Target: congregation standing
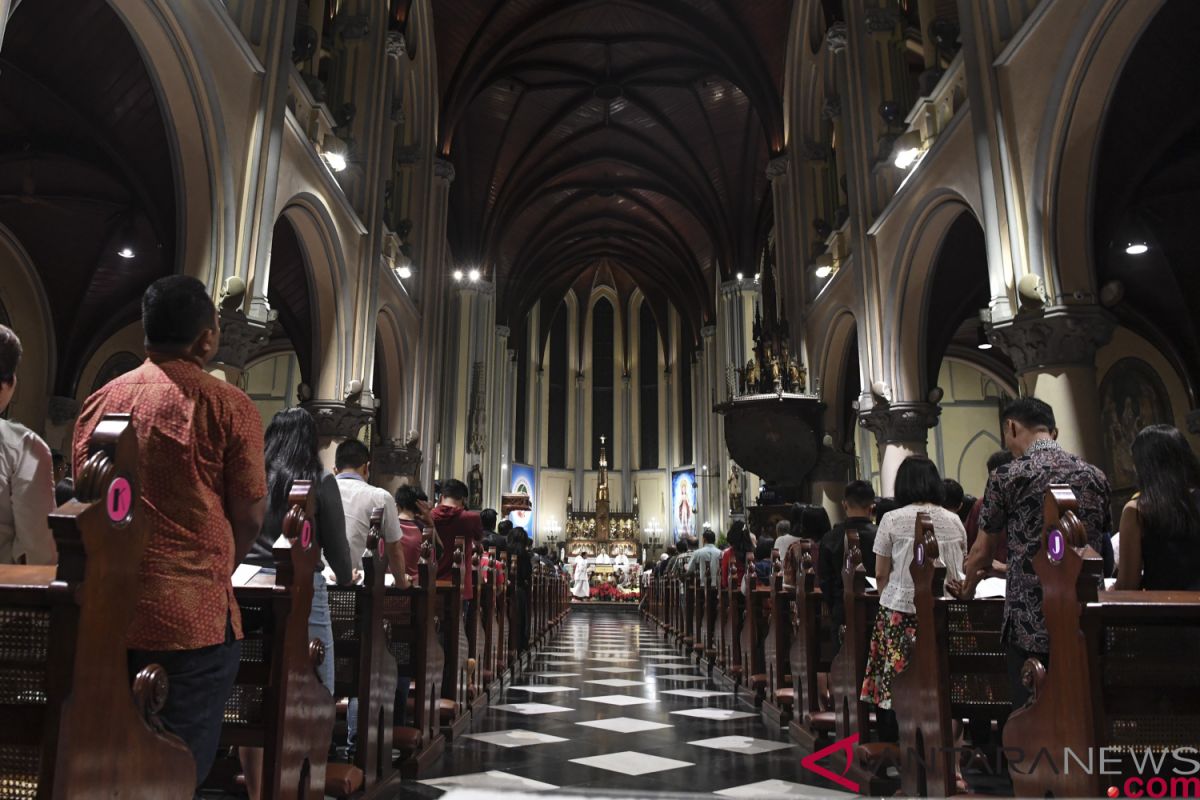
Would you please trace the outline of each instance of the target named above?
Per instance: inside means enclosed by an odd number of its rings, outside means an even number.
[[[526,532],[491,511],[467,510],[468,486],[454,478],[440,483],[433,505],[417,486],[402,486],[394,496],[370,483],[370,449],[355,439],[338,445],[333,473],[322,468],[314,419],[300,408],[280,411],[263,432],[258,410],[244,392],[204,371],[220,346],[220,318],[205,286],[194,278],[174,276],[155,281],[143,296],[142,315],[147,357],[142,366],[109,382],[88,398],[78,419],[71,458],[57,465],[47,444],[17,421],[0,419],[0,563],[53,564],[57,555],[47,521],[68,466],[82,467],[91,434],[105,413],[131,413],[139,444],[139,477],[151,530],[140,570],[136,613],[126,641],[131,671],[153,662],[165,666],[173,682],[160,718],[190,748],[201,783],[215,757],[224,707],[236,674],[243,634],[264,622],[241,614],[230,579],[235,567],[243,563],[270,571],[292,481],[314,482],[319,499],[314,528],[323,559],[314,575],[310,633],[333,650],[327,586],[361,580],[361,559],[373,509],[385,509],[381,532],[393,581],[403,589],[415,579],[423,531],[432,526],[439,579],[451,576],[455,540],[465,540],[468,571],[475,547],[514,555],[520,642],[527,643],[532,564],[559,566],[557,555],[533,546]],[[845,486],[837,526],[820,506],[799,506],[758,538],[737,519],[718,548],[718,535],[707,527],[696,542],[686,537],[641,570],[643,578],[696,575],[702,585],[714,588],[770,579],[774,558],[807,541],[815,545],[817,579],[833,620],[843,620],[841,576],[848,530],[857,531],[864,567],[874,576],[880,597],[861,696],[875,707],[886,732],[893,678],[903,669],[902,639],[918,634],[910,573],[916,515],[929,515],[947,576],[944,591],[969,599],[985,576],[1005,579],[1003,642],[1007,650],[1013,703],[1022,706],[1028,697],[1019,672],[1029,656],[1048,661],[1049,645],[1033,557],[1041,542],[1043,494],[1052,483],[1070,485],[1091,547],[1108,556],[1118,589],[1196,589],[1200,584],[1200,465],[1185,436],[1168,425],[1142,429],[1131,447],[1140,492],[1121,509],[1117,557],[1106,474],[1060,446],[1052,407],[1029,396],[1012,402],[1000,414],[1005,451],[990,458],[984,494],[975,500],[924,456],[910,456],[899,467],[894,498],[877,498],[871,484],[856,479]],[[22,353],[17,333],[0,325],[0,413],[13,397]],[[575,597],[588,596],[587,553],[580,553],[571,569]],[[262,756],[246,749],[241,755],[251,796],[256,792],[255,765]],[[335,660],[325,659],[319,677],[332,693]],[[396,710],[401,720],[408,679],[402,675]],[[474,603],[472,579],[464,582],[464,610]],[[794,587],[795,574],[784,574],[785,587]]]

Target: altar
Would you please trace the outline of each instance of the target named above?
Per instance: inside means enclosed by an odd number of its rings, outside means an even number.
[[[638,514],[638,499],[635,493],[631,510],[613,510],[610,504],[605,443],[603,435],[600,439],[600,465],[594,505],[591,510],[575,510],[571,491],[567,497],[565,540],[566,554],[570,559],[582,553],[591,561],[595,574],[611,575],[613,571],[612,560],[622,556],[633,562],[637,561],[642,544],[642,537]]]

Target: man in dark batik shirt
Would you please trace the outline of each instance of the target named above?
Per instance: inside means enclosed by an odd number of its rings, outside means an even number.
[[[966,559],[964,583],[948,582],[947,588],[964,599],[974,595],[975,586],[992,562],[1001,535],[1006,536],[1008,550],[1003,639],[1006,645],[1012,702],[1016,709],[1026,704],[1029,694],[1020,680],[1021,667],[1028,657],[1036,657],[1048,666],[1049,640],[1042,609],[1042,590],[1031,560],[1040,547],[1045,490],[1052,484],[1068,484],[1080,503],[1077,515],[1086,526],[1089,544],[1099,553],[1103,536],[1110,531],[1109,482],[1102,471],[1061,448],[1055,440],[1055,419],[1050,405],[1034,398],[1021,398],[1010,405],[1001,415],[1006,448],[1015,456],[1013,461],[996,469],[989,477],[979,517],[979,530],[987,534],[978,536]]]

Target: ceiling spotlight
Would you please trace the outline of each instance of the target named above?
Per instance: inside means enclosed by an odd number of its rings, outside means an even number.
[[[453,270],[452,276],[453,280],[457,282],[461,282],[464,276],[463,271],[459,269]]]
[[[406,280],[412,277],[412,271],[411,267],[407,266],[401,266],[396,271],[399,278],[403,280]]]
[[[471,269],[468,273],[468,278],[471,282],[475,282],[481,279],[481,274],[479,269]]]
[[[117,251],[117,255],[122,258],[127,259],[133,259],[137,253],[129,246],[125,246]]]
[[[1149,249],[1148,245],[1143,242],[1131,242],[1125,247],[1125,252],[1130,255],[1141,255],[1146,253]]]
[[[736,280],[740,282],[744,280],[744,275],[741,271],[736,274]]]
[[[922,151],[922,144],[920,131],[910,130],[897,138],[893,150],[894,165],[901,169],[908,169],[916,162]]]
[[[760,280],[761,273],[756,273],[754,277],[754,280],[757,284]]]
[[[977,330],[977,349],[984,351],[992,349],[993,347],[992,343],[988,340],[984,329],[981,325]]]

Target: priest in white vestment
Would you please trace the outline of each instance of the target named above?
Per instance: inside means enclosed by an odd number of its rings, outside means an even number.
[[[581,553],[575,557],[573,576],[572,593],[576,598],[585,599],[590,596],[590,592],[587,569],[588,565],[584,555]]]

